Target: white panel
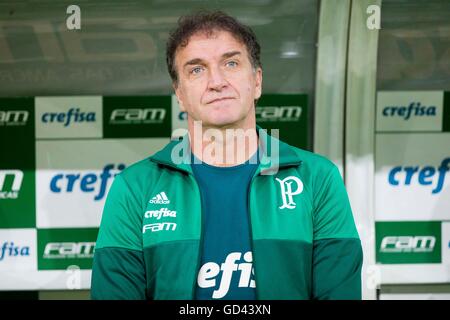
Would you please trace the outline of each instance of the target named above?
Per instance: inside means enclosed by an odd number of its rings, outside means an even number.
[[[0,229],[0,274],[4,274],[8,272],[14,272],[22,270],[29,271],[33,271],[37,270],[37,238],[35,229]],[[0,288],[3,288],[3,283],[0,279]]]
[[[107,193],[112,183],[114,175],[119,172],[124,166],[128,166],[149,156],[167,144],[170,138],[150,139],[114,139],[85,141],[71,141],[69,145],[64,141],[37,141],[36,146],[37,159],[36,182],[36,216],[38,228],[61,227],[98,227]]]
[[[39,290],[46,289],[44,290],[63,289],[69,290],[84,289],[90,289],[91,279],[91,270],[72,270],[47,271],[23,271],[19,270],[15,271],[0,272],[0,289],[5,290]]]
[[[382,91],[377,93],[377,119],[376,128],[378,132],[385,131],[435,131],[440,132],[442,129],[443,105],[443,91]]]
[[[375,207],[377,221],[428,220],[450,220],[450,133],[411,134],[377,134],[376,141],[376,165],[375,182],[376,186],[375,195],[376,200]]]
[[[409,284],[414,283],[418,284],[435,283],[450,283],[450,264],[411,264],[405,265],[397,264],[395,265],[378,265],[381,273],[381,283],[386,284]]]
[[[103,121],[102,116],[102,96],[89,96],[79,97],[76,96],[72,97],[35,97],[35,110],[36,138],[101,138],[103,129],[102,125]]]

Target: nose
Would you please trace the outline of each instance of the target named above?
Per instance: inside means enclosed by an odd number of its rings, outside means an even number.
[[[214,91],[220,91],[225,87],[227,86],[227,82],[222,70],[217,66],[216,67],[210,68],[209,71],[208,85],[208,89]]]

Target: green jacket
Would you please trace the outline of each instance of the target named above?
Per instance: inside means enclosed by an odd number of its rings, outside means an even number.
[[[262,154],[261,162],[252,179],[249,194],[249,208],[252,240],[253,262],[257,299],[267,300],[278,299],[361,299],[361,280],[362,250],[345,187],[337,167],[324,157],[290,146],[260,131],[259,137]],[[132,165],[117,175],[107,196],[95,250],[92,274],[91,295],[92,299],[194,299],[198,271],[200,267],[202,232],[202,215],[200,193],[189,163],[190,156],[187,152],[183,155],[182,148],[189,148],[189,139],[185,138],[178,141],[172,141],[160,151],[152,156]],[[279,141],[279,163],[271,153],[276,154],[276,149],[270,146]],[[174,162],[171,154],[180,154],[183,160]],[[160,196],[163,191],[168,201]]]

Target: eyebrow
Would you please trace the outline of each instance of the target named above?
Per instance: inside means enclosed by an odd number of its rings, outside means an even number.
[[[222,55],[222,58],[225,59],[229,58],[236,55],[240,55],[242,53],[239,51],[230,51],[232,52],[228,52]]]
[[[184,68],[189,65],[192,65],[205,64],[203,59],[199,58],[195,58],[186,62],[183,66],[183,68]],[[222,55],[222,59],[227,59],[236,55],[240,55],[242,53],[239,51],[232,51],[230,52],[225,53]]]

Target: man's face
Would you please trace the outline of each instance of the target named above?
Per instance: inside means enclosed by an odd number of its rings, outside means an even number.
[[[186,111],[189,116],[189,122],[192,126],[193,121],[202,121],[202,125],[208,127],[229,127],[248,128],[254,126],[254,99],[258,99],[261,95],[262,73],[261,69],[254,70],[250,61],[246,46],[233,37],[228,31],[215,31],[212,36],[208,37],[203,33],[198,33],[191,36],[186,47],[180,47],[177,51],[175,57],[175,64],[178,75],[178,86],[174,87],[182,111]]]

